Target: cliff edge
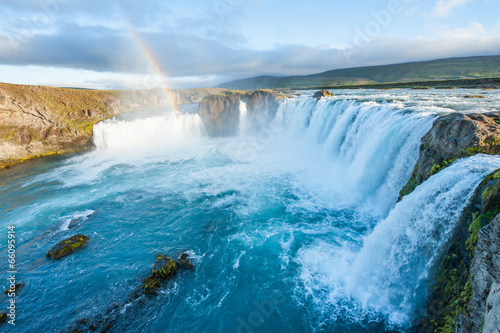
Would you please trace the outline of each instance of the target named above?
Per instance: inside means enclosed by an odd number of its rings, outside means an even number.
[[[113,91],[58,88],[42,86],[31,86],[0,83],[0,169],[4,168],[34,157],[85,150],[92,145],[92,125],[123,112],[164,107],[170,104],[176,105],[200,102],[205,96],[225,90],[218,88],[210,88],[179,90],[168,91],[168,97],[165,92],[161,90]]]
[[[500,258],[498,254],[500,247],[500,170],[497,170],[485,178],[476,190],[469,204],[462,213],[454,233],[440,262],[434,273],[433,289],[429,291],[428,303],[421,320],[416,326],[419,332],[497,332],[499,328],[500,308],[496,302],[500,296]],[[500,112],[480,114],[449,114],[438,117],[427,134],[422,138],[419,153],[419,158],[410,180],[400,193],[400,198],[410,193],[420,184],[458,159],[480,153],[489,154],[500,154]]]
[[[209,136],[232,136],[238,133],[240,121],[241,107],[245,108],[249,123],[255,128],[260,128],[266,125],[274,118],[279,106],[279,100],[287,96],[270,90],[258,90],[253,92],[237,91],[227,91],[205,97],[199,104],[198,112],[204,124],[206,130]]]

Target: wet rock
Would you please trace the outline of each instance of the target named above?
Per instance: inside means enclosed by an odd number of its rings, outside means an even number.
[[[320,99],[324,97],[327,97],[334,96],[334,94],[327,90],[322,90],[314,93],[313,98]]]
[[[194,269],[194,267],[190,262],[188,258],[190,254],[186,253],[182,253],[180,257],[178,262],[165,255],[161,254],[157,254],[154,265],[152,269],[152,274],[148,278],[144,279],[141,288],[146,295],[157,295],[164,281],[167,281],[173,278],[177,273],[180,267],[181,268],[189,270]]]
[[[72,229],[79,226],[83,222],[95,216],[97,212],[95,211],[91,213],[84,216],[79,217],[74,219],[70,221],[68,225],[68,229]]]
[[[162,282],[157,278],[151,276],[143,280],[142,288],[145,295],[157,295],[159,292],[162,285]]]
[[[189,256],[189,254],[187,253],[183,253],[180,257],[179,262],[180,266],[186,269],[191,270],[189,269],[194,269],[194,265],[191,264],[188,258]]]
[[[464,97],[464,98],[468,98],[470,99],[477,98],[475,99],[480,98],[485,98],[485,96],[481,95],[467,95],[465,96]]]
[[[162,281],[168,280],[175,276],[179,267],[179,264],[169,257],[162,254],[157,254],[152,270],[152,274],[144,280],[142,285],[142,289],[146,295],[154,295],[158,293],[162,285]]]
[[[157,254],[154,265],[152,271],[152,277],[160,279],[169,279],[173,277],[177,272],[178,268],[178,264],[172,259],[162,254]]]
[[[83,235],[76,235],[60,242],[54,246],[47,252],[46,257],[56,259],[58,259],[70,254],[74,251],[84,246],[88,242],[89,238]]]
[[[7,288],[4,292],[4,294],[8,294],[14,292],[18,292],[21,288],[25,286],[25,284],[23,283],[18,283],[17,285],[16,283],[12,291],[11,287]]]

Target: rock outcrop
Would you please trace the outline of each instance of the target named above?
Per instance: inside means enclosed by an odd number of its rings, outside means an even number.
[[[180,257],[178,262],[165,255],[161,254],[157,254],[154,265],[153,266],[151,275],[144,280],[141,288],[146,295],[157,295],[164,281],[167,281],[173,278],[177,273],[180,268],[189,269],[193,269],[194,267],[190,262],[188,258],[189,254],[184,252]]]
[[[47,258],[58,259],[68,255],[72,253],[76,250],[83,247],[88,242],[89,238],[83,235],[76,235],[60,242],[54,246],[47,252],[46,256]]]
[[[6,84],[0,83],[0,169],[34,157],[84,150],[92,146],[92,126],[96,123],[124,112],[162,107],[172,104],[198,103],[205,96],[224,90],[217,88],[211,88],[165,91],[163,90],[111,91],[74,89]]]
[[[243,97],[247,94],[243,92],[228,92],[226,93],[211,95],[204,98],[199,104],[198,113],[201,117],[208,135],[211,136],[231,136],[236,134],[238,130],[240,111],[240,103]]]
[[[314,93],[313,98],[320,99],[324,97],[329,97],[334,95],[334,94],[327,90],[322,90]]]
[[[426,180],[431,176],[452,163],[457,159],[480,153],[491,154],[500,154],[500,112],[477,114],[469,114],[455,113],[439,116],[435,121],[430,131],[422,138],[419,153],[419,158],[411,177],[409,181],[400,193],[400,200],[403,196],[412,192],[415,188]]]
[[[258,127],[267,123],[274,118],[279,106],[279,99],[283,98],[283,95],[269,90],[259,90],[252,92],[230,91],[205,97],[199,104],[198,113],[201,117],[208,135],[211,136],[233,136],[237,134],[239,130],[240,118],[240,109],[241,103],[245,103],[249,122]]]

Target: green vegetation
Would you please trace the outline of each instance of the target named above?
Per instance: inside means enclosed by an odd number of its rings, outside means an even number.
[[[427,89],[435,86],[434,81],[441,81],[440,87],[461,86],[474,83],[466,80],[489,79],[500,78],[500,56],[490,56],[486,57],[477,57],[442,59],[438,60],[389,65],[364,67],[333,70],[317,74],[302,76],[286,76],[282,77],[262,76],[228,82],[220,85],[220,87],[231,89],[240,89],[251,90],[265,88],[293,88],[297,89],[306,88],[316,89],[327,88],[331,89],[340,88],[404,88]],[[475,82],[481,86],[500,86],[499,80],[491,83],[482,84]],[[449,85],[442,83],[452,80],[454,81]]]
[[[464,254],[458,255],[452,252],[462,247],[458,239],[458,244],[452,245],[451,254],[447,255],[444,259],[434,288],[435,292],[432,303],[429,306],[429,311],[434,313],[434,319],[430,320],[430,324],[433,332],[444,333],[452,333],[456,331],[455,319],[461,314],[468,316],[470,311],[468,307],[473,294],[471,283],[471,279],[470,264],[474,258],[477,243],[479,239],[479,231],[500,213],[499,196],[500,180],[500,168],[486,177],[479,186],[471,202],[474,202],[478,197],[481,198],[482,209],[480,210],[471,205],[467,210],[471,221],[469,225],[469,236],[465,241],[466,250],[468,257]],[[492,185],[486,186],[493,181]]]

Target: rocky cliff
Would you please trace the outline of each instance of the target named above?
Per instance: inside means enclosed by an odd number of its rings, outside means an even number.
[[[258,90],[253,92],[235,91],[229,91],[205,97],[199,104],[198,113],[202,119],[207,133],[211,136],[226,136],[237,135],[240,121],[240,112],[241,102],[247,110],[247,116],[249,122],[258,126],[263,126],[274,118],[279,106],[279,99],[285,97],[281,94],[268,90]]]
[[[435,282],[429,293],[428,306],[417,329],[422,332],[498,332],[489,328],[498,327],[500,312],[498,305],[488,305],[499,297],[498,291],[500,282],[498,249],[500,248],[500,235],[498,234],[500,217],[496,217],[500,212],[500,169],[484,179],[477,189],[470,203],[462,214],[448,248],[434,274]],[[419,154],[419,159],[409,182],[401,192],[401,197],[411,192],[415,187],[459,158],[470,156],[478,153],[495,154],[500,153],[500,113],[488,113],[486,114],[450,114],[441,116],[436,119],[430,131],[422,138]]]
[[[491,154],[500,154],[500,112],[477,114],[470,114],[454,113],[440,116],[435,121],[430,131],[422,138],[419,153],[419,158],[408,184],[400,191],[400,199],[405,195],[411,193],[415,188],[426,180],[431,176],[452,163],[457,159],[473,155],[478,153]]]
[[[0,84],[0,169],[33,157],[83,150],[91,145],[92,133],[92,125],[106,119],[123,112],[161,107],[171,104],[197,103],[205,96],[224,90],[218,88],[210,89],[194,89],[169,91],[167,96],[163,90],[110,91],[87,90],[5,84]]]

